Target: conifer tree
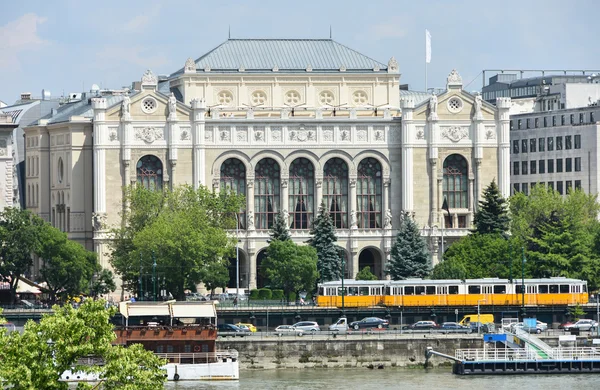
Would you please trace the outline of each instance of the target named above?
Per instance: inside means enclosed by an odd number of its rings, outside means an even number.
[[[340,280],[342,276],[342,261],[339,250],[335,242],[337,242],[337,237],[335,234],[335,227],[326,207],[324,201],[319,208],[319,213],[317,217],[314,221],[310,233],[313,237],[307,242],[316,249],[318,258],[317,268],[319,273],[319,281],[323,282],[335,280]]]
[[[429,275],[431,269],[429,255],[426,242],[421,235],[417,225],[407,213],[403,213],[401,217],[401,221],[398,234],[391,250],[391,258],[386,268],[386,272],[390,275],[393,280],[401,280],[409,278],[423,278]]]
[[[284,241],[291,240],[291,236],[288,227],[287,222],[284,217],[283,212],[280,211],[276,216],[275,220],[269,233],[270,237],[271,238],[267,240],[268,244],[274,240]]]
[[[498,234],[505,235],[509,230],[510,221],[507,209],[507,201],[503,198],[494,179],[489,186],[484,191],[483,198],[479,203],[479,208],[474,217],[474,223],[475,227],[474,232],[481,234]]]

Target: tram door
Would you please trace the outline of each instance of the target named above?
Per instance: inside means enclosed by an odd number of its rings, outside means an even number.
[[[485,301],[480,303],[483,305],[490,305],[494,304],[493,297],[493,286],[491,285],[483,285],[482,288],[483,299],[485,299]]]

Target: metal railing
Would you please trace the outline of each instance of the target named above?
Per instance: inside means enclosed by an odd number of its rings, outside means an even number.
[[[600,349],[593,347],[570,347],[564,348],[560,347],[553,350],[555,360],[556,359],[577,360],[600,360]]]
[[[185,353],[155,353],[159,357],[165,359],[170,363],[181,364],[194,364],[217,363],[226,362],[230,360],[238,360],[239,355],[237,350],[232,349],[227,351],[207,352]]]
[[[553,348],[551,347],[540,339],[536,337],[521,329],[516,329],[516,334],[521,340],[525,341],[529,348],[533,349],[535,353],[540,354],[536,349],[536,348],[542,352],[541,355],[546,355],[545,358],[553,358]]]
[[[510,348],[493,348],[491,349],[458,349],[455,354],[456,358],[462,361],[479,361],[483,362],[488,361],[506,361],[529,360],[535,360],[539,358],[539,355],[533,350],[525,348],[514,349]]]

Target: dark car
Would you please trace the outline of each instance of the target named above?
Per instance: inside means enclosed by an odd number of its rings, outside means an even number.
[[[455,322],[444,322],[440,327],[441,330],[445,333],[472,333],[472,329],[469,327],[467,327]]]
[[[233,324],[229,324],[225,323],[227,324],[221,324],[217,326],[218,335],[221,336],[225,337],[230,336],[236,336],[243,337],[251,334],[252,333],[248,329],[244,329],[237,326]]]
[[[419,321],[409,326],[408,328],[412,330],[425,330],[436,329],[439,327],[438,326],[434,321],[430,321],[426,320],[427,321]]]
[[[363,329],[368,328],[389,328],[389,321],[376,317],[366,317],[361,320],[350,323],[350,328],[357,330],[363,328]]]

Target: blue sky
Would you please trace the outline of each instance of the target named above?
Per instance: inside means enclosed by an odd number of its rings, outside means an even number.
[[[226,40],[231,27],[231,38],[328,38],[330,26],[335,40],[384,63],[393,55],[399,61],[402,83],[408,83],[412,89],[424,90],[424,74],[425,28],[432,34],[432,61],[428,68],[429,87],[443,87],[448,73],[455,67],[462,76],[468,90],[481,89],[481,70],[493,68],[540,69],[600,69],[600,50],[598,46],[600,2],[593,0],[498,1],[472,0],[448,1],[435,0],[319,1],[237,1],[233,0],[201,1],[127,1],[31,0],[26,1],[3,1],[0,17],[0,100],[12,104],[25,90],[39,97],[43,88],[51,91],[53,96],[89,90],[93,82],[104,88],[119,88],[139,79],[147,67],[157,74],[169,74],[182,67],[188,57],[196,58]]]

